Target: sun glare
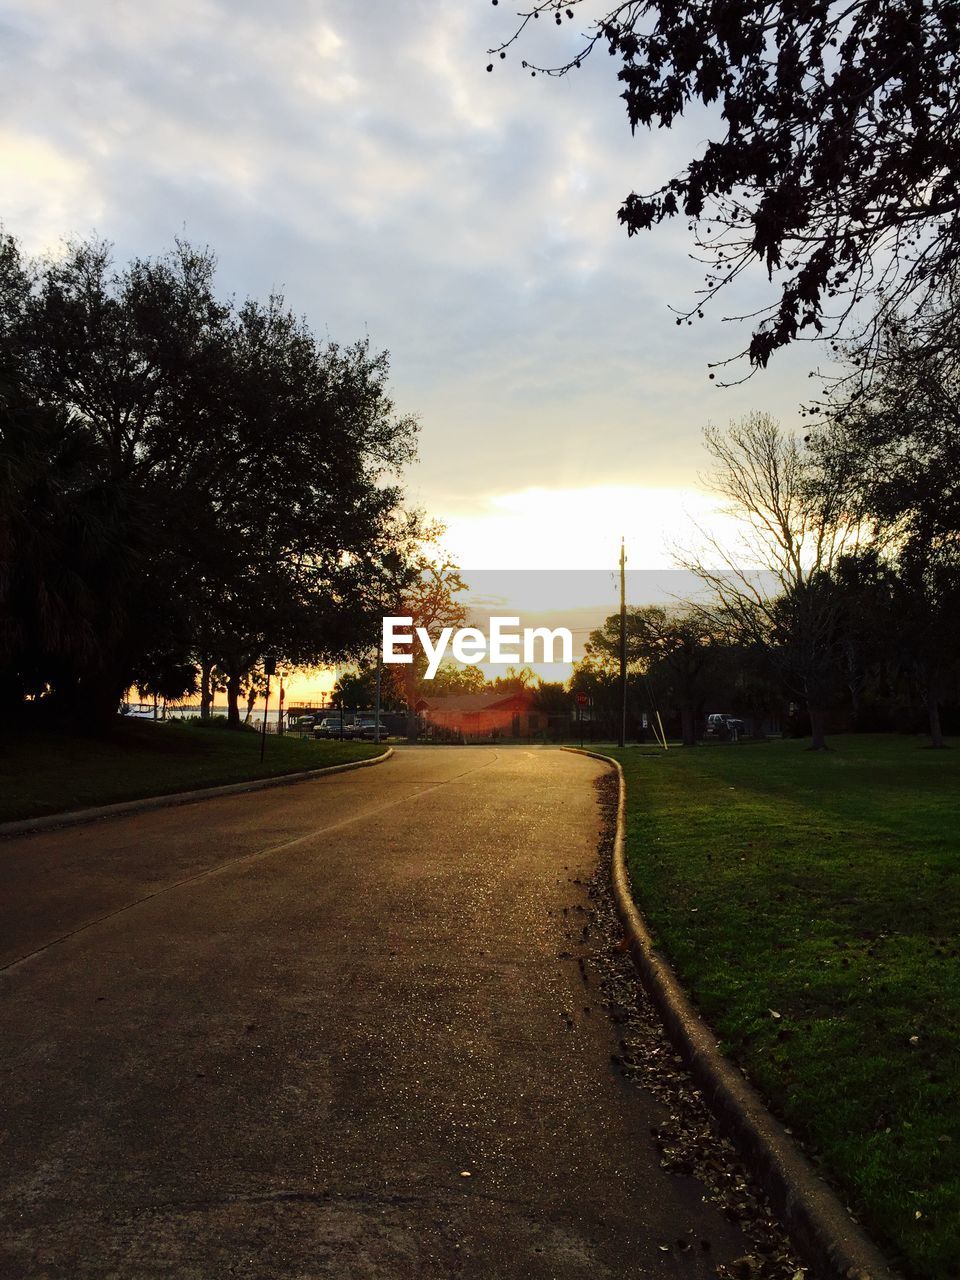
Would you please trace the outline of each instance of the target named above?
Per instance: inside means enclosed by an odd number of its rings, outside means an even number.
[[[702,551],[707,537],[730,543],[734,524],[718,507],[716,499],[694,488],[641,486],[600,486],[586,488],[532,489],[489,496],[481,508],[469,514],[452,513],[443,517],[447,528],[445,544],[463,569],[596,570],[616,565],[621,535],[626,541],[628,561],[634,570],[661,570],[675,568],[681,558]]]

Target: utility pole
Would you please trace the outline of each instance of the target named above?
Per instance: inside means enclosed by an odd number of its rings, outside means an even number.
[[[277,668],[276,656],[272,654],[266,654],[263,658],[263,671],[266,678],[266,686],[264,708],[264,715],[261,734],[260,755],[260,762],[263,763],[264,759],[270,691],[270,677],[276,674]]]
[[[269,705],[270,685],[270,675],[266,676],[266,687],[264,707],[264,715],[261,734],[260,755],[260,762],[263,763],[264,759],[267,728],[267,718]]]
[[[382,678],[382,628],[378,637],[377,644],[375,699],[375,715],[374,738],[375,743],[380,744],[380,725]]]
[[[627,649],[626,616],[625,568],[626,559],[624,539],[621,537],[620,570],[620,632],[619,657],[620,703],[618,746],[624,749],[626,742],[627,698]]]
[[[378,630],[376,652],[375,707],[374,742],[380,744],[380,725],[382,690],[382,642],[383,620],[383,585],[382,580],[378,580],[377,589],[377,602],[378,608],[376,621]]]

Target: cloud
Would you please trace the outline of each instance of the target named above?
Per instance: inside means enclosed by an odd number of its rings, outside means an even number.
[[[63,236],[94,231],[115,241],[119,256],[162,251],[179,233],[218,251],[224,292],[263,294],[278,284],[318,331],[346,342],[367,332],[376,346],[391,348],[397,401],[423,418],[422,463],[410,479],[425,505],[455,515],[482,494],[609,484],[690,485],[700,461],[699,428],[758,406],[792,416],[807,362],[793,353],[745,390],[720,394],[706,382],[706,361],[734,350],[744,339],[709,319],[693,329],[677,329],[668,304],[688,302],[701,277],[681,226],[629,241],[615,220],[619,201],[632,189],[654,187],[707,132],[706,116],[697,113],[672,131],[630,138],[612,63],[601,54],[570,79],[530,81],[511,58],[487,75],[485,49],[503,37],[510,15],[488,5],[445,0],[175,0],[158,7],[105,0],[8,0],[0,56],[0,154],[4,222],[33,250],[49,250]],[[572,26],[537,36],[574,48]]]

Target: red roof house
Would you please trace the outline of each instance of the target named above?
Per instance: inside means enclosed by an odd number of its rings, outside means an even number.
[[[523,689],[507,693],[493,692],[432,697],[424,696],[418,702],[415,709],[426,726],[432,726],[442,738],[448,736],[467,740],[491,740],[530,737],[546,727],[548,718],[535,709],[535,691]]]

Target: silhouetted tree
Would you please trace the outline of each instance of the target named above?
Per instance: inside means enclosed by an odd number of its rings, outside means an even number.
[[[955,271],[960,237],[960,85],[955,57],[960,35],[960,10],[954,3],[905,0],[631,0],[611,5],[595,0],[539,0],[520,15],[520,23],[492,53],[503,58],[540,18],[562,25],[577,16],[589,23],[588,33],[554,64],[528,58],[523,64],[530,72],[563,75],[577,68],[598,45],[615,58],[630,127],[668,127],[697,103],[715,108],[716,129],[703,150],[676,165],[680,171],[655,192],[627,195],[618,216],[630,235],[680,217],[694,230],[699,253],[708,264],[703,299],[676,320],[680,325],[754,263],[776,279],[780,298],[758,314],[746,354],[753,366],[765,366],[773,352],[804,335],[835,335],[862,298],[876,303],[869,331],[876,339],[886,318],[904,307],[921,320],[935,309],[943,284]],[[925,334],[936,344],[935,324]]]
[[[362,342],[347,348],[320,344],[277,296],[264,304],[246,302],[231,320],[219,410],[221,466],[210,480],[207,498],[198,511],[205,551],[196,583],[199,644],[225,672],[229,723],[238,723],[240,686],[266,650],[274,651],[290,665],[303,666],[359,655],[367,648],[373,623],[370,589],[379,559],[398,542],[407,545],[421,525],[416,515],[399,516],[400,490],[389,478],[412,457],[416,423],[397,414],[387,389],[388,359]]]
[[[366,664],[361,664],[354,670],[343,672],[334,684],[333,695],[335,705],[347,708],[368,708],[373,706],[375,697],[376,669]]]
[[[626,621],[628,662],[649,678],[653,674],[661,696],[675,705],[680,715],[683,746],[696,746],[696,718],[700,713],[704,697],[715,687],[719,664],[726,655],[726,637],[715,619],[703,613],[684,609],[668,609],[653,605],[628,608]],[[620,615],[607,617],[603,628],[591,632],[587,648],[587,654],[601,657],[609,667],[619,661]]]
[[[716,602],[711,612],[739,634],[740,641],[762,653],[790,694],[805,703],[810,714],[813,750],[825,749],[825,712],[837,683],[839,628],[844,593],[833,573],[841,559],[858,551],[862,530],[860,514],[850,506],[846,476],[840,471],[828,478],[815,472],[814,460],[795,437],[784,432],[767,414],[753,414],[723,432],[710,427],[705,434],[706,445],[716,465],[709,481],[739,520],[741,535],[735,546],[707,538],[708,551],[687,566],[712,588]]]
[[[160,672],[143,670],[148,654],[162,655],[163,664],[186,656],[190,638],[189,564],[182,553],[197,488],[197,461],[209,456],[218,333],[223,311],[212,298],[212,260],[181,245],[164,259],[137,261],[116,272],[106,247],[97,243],[71,245],[61,258],[32,267],[30,286],[4,336],[4,348],[23,387],[58,429],[34,435],[32,443],[44,455],[54,507],[64,518],[55,539],[74,586],[73,630],[80,643],[63,647],[45,663],[42,681],[64,705],[96,721],[113,715],[122,690],[135,679],[160,678]],[[58,575],[26,537],[17,552],[23,576],[43,598]]]
[[[891,628],[898,635],[901,660],[911,668],[926,703],[933,745],[944,746],[939,707],[957,671],[956,638],[960,624],[960,491],[956,478],[960,470],[960,347],[948,344],[933,356],[897,333],[886,337],[882,373],[866,393],[838,394],[823,409],[823,419],[810,438],[821,490],[844,489],[849,504],[872,522],[876,539],[884,547],[886,572],[891,574],[889,605]]]
[[[569,727],[572,704],[571,695],[563,682],[541,681],[536,685],[535,704],[537,710],[548,717],[564,718]]]
[[[838,661],[841,679],[846,689],[855,727],[859,727],[864,695],[872,683],[876,689],[885,671],[888,677],[902,666],[905,639],[902,616],[898,610],[895,568],[875,544],[860,549],[857,554],[841,557],[833,571],[833,577],[841,593],[837,630]]]
[[[589,724],[592,738],[595,726],[603,726],[608,734],[620,715],[620,690],[618,669],[600,652],[586,655],[575,665],[569,684],[571,695],[584,694],[588,700],[588,710],[586,714],[580,713]],[[635,706],[635,699],[630,696],[635,693],[634,681],[628,681],[628,706]]]
[[[422,523],[417,513],[402,513],[397,473],[414,452],[416,423],[397,413],[387,390],[388,358],[361,342],[348,347],[320,343],[279,297],[236,305],[219,302],[213,290],[214,258],[180,243],[166,256],[114,268],[107,245],[73,243],[59,259],[25,266],[12,240],[0,244],[0,593],[6,609],[0,652],[8,684],[48,691],[86,719],[107,720],[130,683],[167,688],[178,670],[186,688],[200,667],[207,704],[213,668],[224,676],[231,725],[239,726],[239,699],[268,648],[292,666],[357,654],[368,641],[367,582],[387,551],[415,540]]]
[[[123,606],[113,604],[100,587],[122,569],[127,554],[109,497],[90,485],[90,473],[99,461],[82,426],[64,412],[42,406],[16,382],[15,372],[0,368],[0,691],[8,708],[83,669],[96,681],[105,677],[102,654],[115,643],[122,624]]]

